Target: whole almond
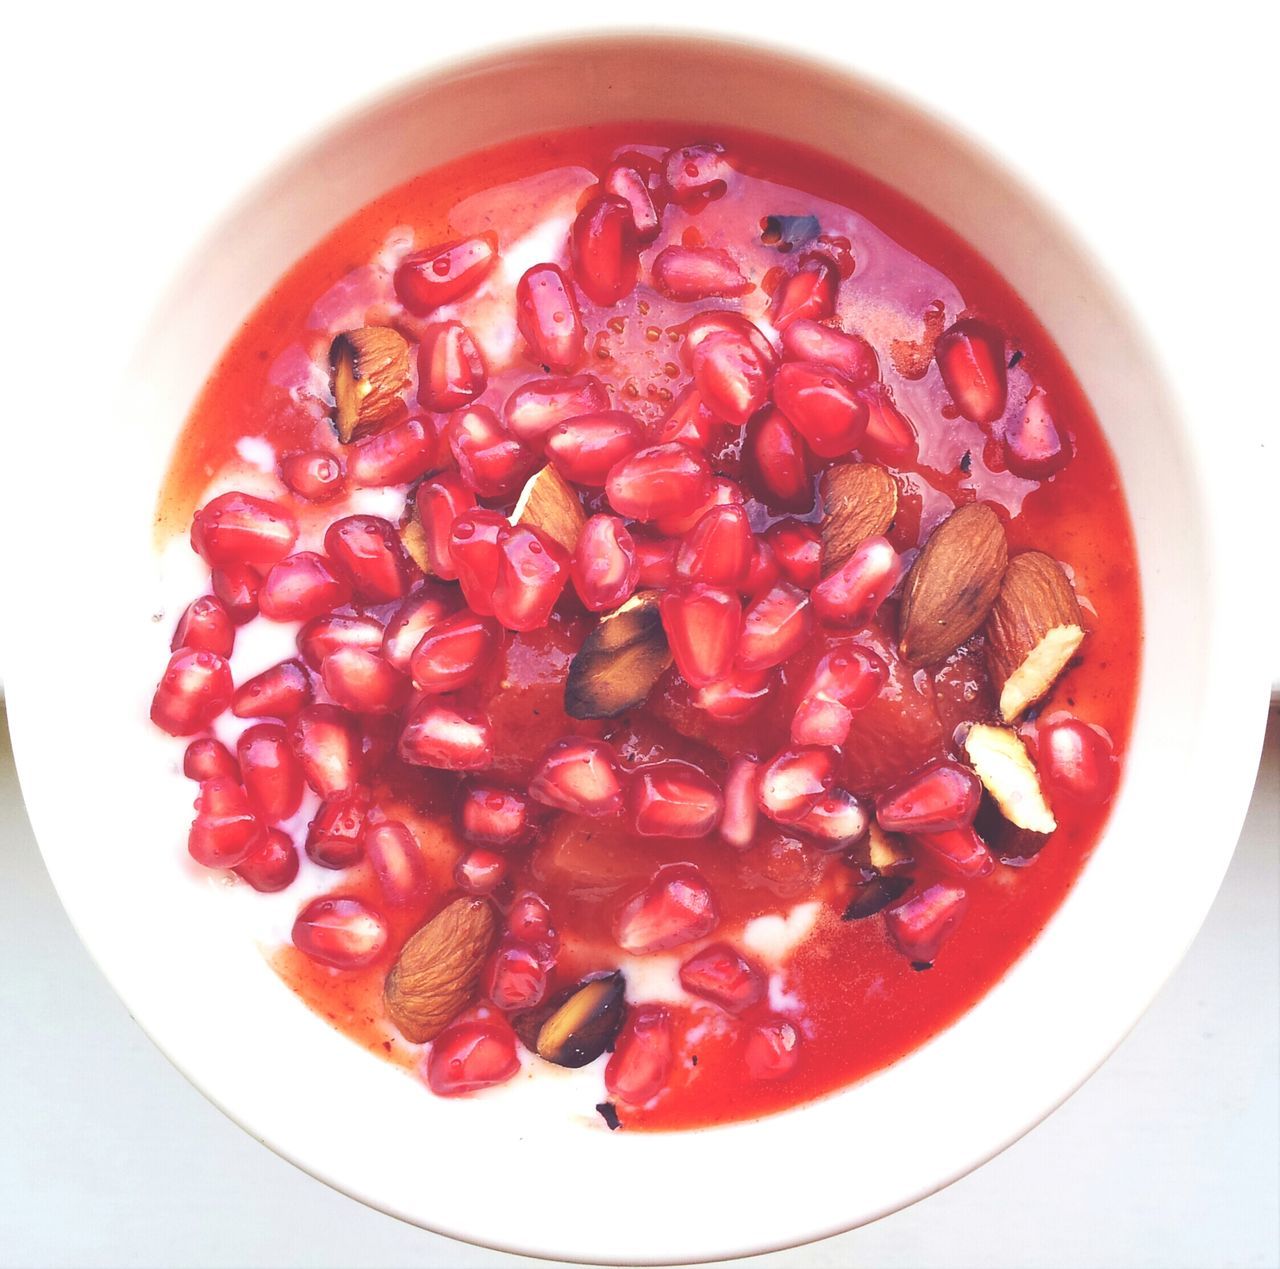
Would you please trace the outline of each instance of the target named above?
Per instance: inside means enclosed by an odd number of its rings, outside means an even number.
[[[898,491],[896,482],[885,468],[872,463],[841,463],[833,466],[824,473],[820,483],[823,518],[820,528],[823,543],[822,572],[824,576],[832,573],[847,561],[867,538],[885,533],[897,513]]]
[[[966,640],[984,623],[999,591],[1008,561],[1007,541],[1004,526],[988,505],[976,502],[958,509],[935,528],[906,578],[900,612],[900,650],[905,660],[923,666],[939,661]]]
[[[335,337],[330,347],[331,389],[335,398],[334,419],[339,439],[346,443],[381,426],[400,412],[404,404],[399,396],[410,380],[409,348],[405,338],[392,328],[371,326],[342,333]]]

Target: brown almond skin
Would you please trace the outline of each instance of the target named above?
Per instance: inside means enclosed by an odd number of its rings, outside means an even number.
[[[665,670],[672,664],[672,657],[659,615],[658,591],[639,592],[619,608],[601,618],[571,662],[565,686],[565,711],[571,717],[583,719],[613,718],[642,703]]]
[[[898,489],[896,482],[885,468],[872,463],[843,463],[832,466],[824,474],[820,483],[820,496],[824,515],[820,528],[823,543],[822,572],[825,576],[835,571],[848,560],[863,541],[886,532],[897,513]]]
[[[548,465],[534,474],[526,485],[522,508],[516,522],[543,532],[556,541],[572,555],[576,548],[587,517],[577,494],[554,467]]]
[[[421,1044],[434,1038],[472,1000],[482,968],[494,940],[495,919],[492,907],[483,899],[462,896],[447,905],[408,939],[385,981],[384,998],[388,1014],[406,1039]]]
[[[405,405],[399,396],[410,380],[409,345],[402,335],[389,327],[364,327],[337,335],[330,346],[330,385],[335,399],[334,420],[339,439],[345,444],[376,429],[403,411]]]
[[[978,630],[987,617],[999,591],[1008,561],[1007,539],[1002,522],[988,504],[974,503],[957,509],[935,529],[907,575],[899,616],[900,650],[905,660],[916,665],[928,665],[941,660]]]

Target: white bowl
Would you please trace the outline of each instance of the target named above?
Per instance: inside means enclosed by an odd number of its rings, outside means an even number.
[[[630,34],[524,47],[438,70],[375,103],[286,161],[227,217],[173,285],[126,375],[127,394],[111,417],[80,416],[81,475],[99,492],[91,513],[46,520],[48,559],[97,557],[69,598],[37,559],[12,559],[14,582],[42,608],[93,613],[91,643],[81,621],[31,622],[9,632],[9,711],[25,798],[52,877],[82,938],[137,1019],[186,1076],[255,1136],[321,1179],[378,1208],[456,1238],[553,1258],[672,1263],[769,1250],[846,1229],[901,1207],[967,1172],[1041,1120],[1091,1073],[1135,1022],[1197,931],[1225,870],[1247,803],[1266,707],[1266,667],[1231,637],[1251,619],[1225,553],[1229,491],[1204,480],[1196,439],[1179,416],[1141,334],[1086,254],[1052,213],[968,140],[874,85],[839,70],[729,43]],[[685,1134],[608,1134],[532,1084],[519,1098],[442,1101],[329,1028],[280,983],[235,919],[226,889],[193,883],[183,847],[192,791],[154,774],[174,758],[145,715],[175,613],[159,618],[153,508],[169,450],[195,394],[232,331],[290,262],[373,196],[432,164],[504,139],[584,122],[650,117],[739,125],[795,139],[858,165],[926,205],[996,265],[1043,320],[1085,386],[1120,460],[1135,525],[1143,579],[1146,637],[1139,705],[1126,776],[1108,831],[1073,891],[1024,958],[957,1024],[891,1068],[826,1099],[763,1120]],[[72,741],[64,710],[69,680],[96,739]],[[44,496],[35,483],[10,493],[36,517]]]

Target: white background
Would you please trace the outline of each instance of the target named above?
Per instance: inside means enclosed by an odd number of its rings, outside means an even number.
[[[6,356],[5,427],[43,428],[50,437],[48,469],[0,476],[26,480],[58,476],[60,415],[88,409],[175,263],[250,179],[318,126],[385,84],[453,53],[528,35],[611,21],[721,30],[846,60],[954,118],[1021,171],[1074,222],[1143,314],[1193,420],[1239,456],[1241,470],[1257,477],[1275,461],[1277,341],[1277,6],[930,3],[680,4],[527,4],[345,4],[25,6],[4,18],[1,314]],[[1206,931],[1156,1006],[1101,1074],[1049,1122],[985,1169],[918,1207],[846,1237],[755,1264],[953,1266],[1280,1266],[1277,855],[1280,754],[1274,725],[1260,799]],[[96,973],[61,915],[22,817],[11,764],[0,760],[0,823],[6,912],[0,922],[0,1006],[8,1026],[0,1052],[0,1263],[7,1265],[515,1265],[518,1261],[435,1239],[361,1208],[292,1170],[224,1120],[151,1048]],[[1259,601],[1272,599],[1277,575],[1273,501],[1260,541],[1242,530],[1241,549],[1259,552]],[[744,1202],[767,1195],[769,1161],[746,1162]],[[31,612],[0,587],[0,622],[68,618]],[[57,513],[86,515],[109,490],[84,489]],[[1280,639],[1261,613],[1242,639],[1267,640],[1280,658]],[[39,549],[38,525],[29,537],[4,549]],[[493,1200],[501,1203],[501,1160],[494,1160]]]

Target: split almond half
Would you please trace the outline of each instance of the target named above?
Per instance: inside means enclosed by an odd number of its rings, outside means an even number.
[[[425,574],[431,575],[432,571],[426,536],[418,513],[415,499],[411,496],[408,502],[407,517],[398,530],[401,542],[407,554]]]
[[[820,481],[820,494],[824,516],[820,528],[822,539],[822,574],[827,576],[843,565],[867,538],[884,534],[892,523],[897,512],[898,498],[897,484],[885,468],[872,463],[844,463],[831,466]]]
[[[613,718],[642,703],[673,659],[660,617],[658,592],[639,592],[613,612],[602,617],[571,662],[565,686],[565,710],[569,716],[580,719]]]
[[[1001,718],[1010,723],[1046,695],[1085,637],[1081,613],[1073,589],[1059,562],[1041,552],[1025,552],[1010,560],[998,595],[987,620],[986,633],[988,666],[998,692]]]
[[[403,336],[393,329],[385,327],[364,327],[337,335],[330,346],[331,388],[335,401],[334,420],[339,438],[344,444],[377,428],[401,412],[403,405],[400,395],[410,380],[409,346]]]
[[[527,482],[511,515],[511,523],[525,525],[543,532],[561,545],[572,555],[576,549],[583,528],[586,522],[586,516],[577,494],[553,466],[547,465],[534,474]]]
[[[1010,728],[986,724],[977,724],[971,727],[965,740],[965,749],[973,768],[1005,818],[1018,828],[1047,835],[1057,829],[1056,820],[1044,797],[1036,770],[1020,737]]]

